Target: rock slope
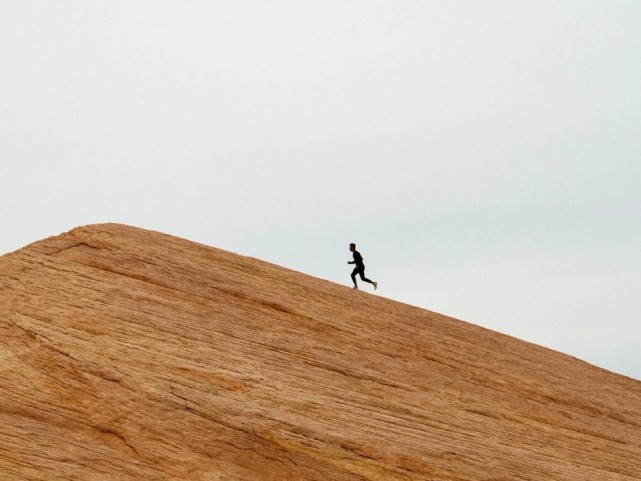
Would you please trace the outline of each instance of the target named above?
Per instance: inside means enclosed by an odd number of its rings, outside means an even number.
[[[573,358],[451,318],[341,286],[256,260],[158,233],[108,223],[85,227],[39,242],[0,258],[0,480],[27,480],[364,481],[512,481],[641,480],[641,382],[611,373]]]

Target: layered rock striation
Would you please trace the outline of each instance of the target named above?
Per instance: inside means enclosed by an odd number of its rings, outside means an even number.
[[[22,480],[365,481],[510,481],[641,480],[641,383],[553,351],[438,314],[351,289],[257,260],[154,232],[113,224],[83,227],[36,243],[0,258],[0,481]]]

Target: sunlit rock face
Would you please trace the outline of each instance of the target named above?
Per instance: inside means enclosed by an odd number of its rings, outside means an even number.
[[[641,382],[611,373],[565,355],[444,316],[242,256],[159,233],[115,224],[85,226],[0,257],[0,481],[29,480],[351,481],[376,480],[411,481],[548,481],[641,480]]]

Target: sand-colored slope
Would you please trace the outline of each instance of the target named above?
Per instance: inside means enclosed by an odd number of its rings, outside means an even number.
[[[579,360],[456,320],[265,263],[162,234],[119,225],[107,224],[80,228],[0,258],[0,480],[175,480],[462,481],[641,480],[641,382],[603,371]]]

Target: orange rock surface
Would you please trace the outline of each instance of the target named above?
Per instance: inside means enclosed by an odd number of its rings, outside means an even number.
[[[550,481],[641,480],[641,382],[602,370],[580,360],[457,320],[288,270],[274,265],[158,233],[115,224],[87,226],[39,242],[0,258],[0,480],[31,480],[358,481],[369,480],[412,481]]]

